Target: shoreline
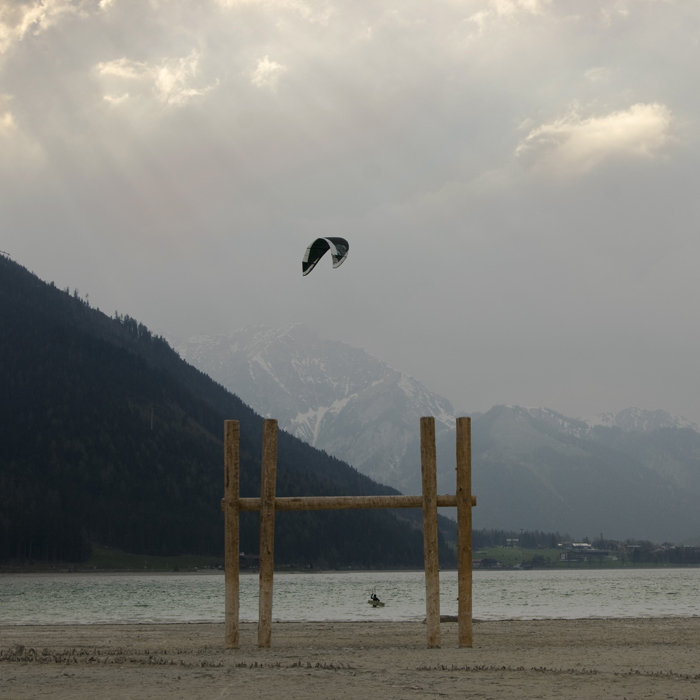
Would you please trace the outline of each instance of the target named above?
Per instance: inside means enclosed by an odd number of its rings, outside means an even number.
[[[564,620],[519,620],[485,621],[475,624],[473,649],[457,649],[457,624],[441,623],[442,648],[426,649],[426,626],[420,622],[273,622],[271,649],[257,649],[257,624],[242,623],[240,650],[224,650],[224,626],[220,623],[45,625],[0,626],[0,695],[20,699],[91,700],[95,698],[188,698],[208,700],[250,696],[264,698],[367,698],[380,692],[385,700],[413,697],[429,700],[437,697],[510,699],[515,698],[618,698],[655,697],[696,698],[700,696],[700,617],[623,618]]]
[[[0,643],[3,637],[2,631],[20,628],[40,628],[53,629],[57,628],[78,629],[93,627],[109,628],[114,627],[119,628],[130,627],[141,628],[145,627],[164,628],[199,626],[211,626],[224,625],[223,620],[201,620],[162,622],[106,621],[86,622],[23,622],[13,623],[0,620]],[[682,621],[700,619],[700,613],[683,615],[633,616],[587,617],[518,618],[486,619],[472,618],[473,625],[509,623],[574,623],[593,622],[608,623],[615,622],[624,623],[638,621],[655,621],[664,622],[677,620]],[[347,620],[343,619],[305,620],[285,620],[273,619],[271,624],[280,626],[297,625],[425,625],[425,618],[412,620]],[[457,624],[457,615],[441,615],[441,625]],[[250,620],[242,620],[238,623],[242,626],[257,626],[257,622]]]
[[[144,575],[224,575],[224,569],[202,568],[186,570],[144,569],[99,569],[81,568],[77,569],[63,568],[58,569],[16,568],[0,568],[0,577],[4,575],[32,574],[41,575],[107,574]],[[610,566],[590,566],[586,564],[578,566],[539,567],[528,569],[520,567],[473,568],[473,574],[487,573],[526,572],[552,572],[569,571],[573,572],[592,571],[640,571],[677,569],[681,570],[700,569],[700,564],[665,564],[661,566],[653,564]],[[389,573],[424,573],[424,568],[401,569],[275,569],[275,575],[284,574],[326,574]],[[259,570],[240,570],[239,576],[259,576]],[[457,572],[457,568],[441,568],[440,573]]]

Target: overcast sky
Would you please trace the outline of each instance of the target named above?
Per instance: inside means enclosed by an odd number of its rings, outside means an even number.
[[[486,410],[496,402],[549,407],[576,417],[633,406],[664,409],[700,422],[699,321],[700,261],[700,3],[695,0],[325,0],[0,0],[0,249],[44,279],[75,289],[104,311],[126,313],[169,336],[228,332],[246,325],[306,322],[323,336],[364,348],[449,398],[458,409]],[[346,236],[352,246],[347,262],[335,271],[326,259],[307,278],[301,276],[301,257],[312,238],[328,235]]]

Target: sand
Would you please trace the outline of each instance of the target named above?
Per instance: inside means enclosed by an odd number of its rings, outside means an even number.
[[[223,624],[36,626],[0,626],[0,699],[17,700],[147,699],[220,700],[226,698],[369,698],[379,700],[398,698],[639,698],[700,698],[700,617],[663,619],[515,621],[476,623],[473,649],[456,649],[456,623],[442,623],[442,649],[425,648],[425,625],[418,623],[274,623],[272,650],[257,649],[255,624],[243,624],[240,650],[223,650]]]

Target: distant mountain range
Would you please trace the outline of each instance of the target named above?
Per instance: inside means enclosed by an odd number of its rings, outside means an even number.
[[[224,532],[220,501],[223,495],[223,420],[229,418],[241,422],[241,495],[259,496],[262,418],[242,401],[194,367],[183,361],[166,341],[129,316],[108,317],[77,296],[45,282],[4,256],[0,256],[0,560],[85,561],[93,542],[134,553],[159,555],[198,554],[222,557]],[[424,556],[419,511],[367,511],[279,513],[276,528],[276,562],[302,566],[421,567]],[[278,443],[277,494],[282,495],[364,495],[397,493],[394,489],[376,483],[350,466],[282,431]],[[241,550],[258,552],[258,517],[247,513],[241,517]],[[440,536],[440,558],[444,566],[454,565],[455,555]]]
[[[485,414],[473,413],[474,489],[480,504],[474,512],[475,527],[572,532],[576,536],[605,534],[610,537],[689,541],[700,540],[700,429],[696,424],[662,410],[627,409],[590,418],[570,418],[550,409],[497,405]],[[275,330],[257,326],[220,336],[198,336],[176,344],[180,355],[234,392],[261,414],[278,418],[283,429],[353,465],[362,472],[405,493],[420,493],[419,416],[432,414],[437,419],[439,491],[454,492],[455,412],[449,401],[365,351],[340,342],[323,339],[304,325],[291,325]]]
[[[480,499],[475,514],[475,527],[497,527],[568,531],[577,537],[604,535],[619,539],[636,538],[657,541],[691,542],[700,541],[700,517],[697,505],[700,499],[700,434],[692,428],[667,426],[649,430],[624,430],[618,427],[593,426],[546,409],[523,408],[515,406],[495,406],[488,412],[473,419],[474,489]],[[438,445],[439,489],[444,490],[454,481],[454,435],[442,435]]]

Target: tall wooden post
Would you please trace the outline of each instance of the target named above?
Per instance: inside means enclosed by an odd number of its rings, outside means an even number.
[[[258,647],[270,648],[271,644],[271,631],[273,592],[274,558],[275,502],[277,462],[277,421],[273,419],[265,419],[263,429],[261,502],[260,519],[259,607],[258,640]]]
[[[440,628],[440,605],[437,516],[437,486],[435,432],[435,422],[433,417],[421,417],[420,421],[421,439],[421,458],[423,509],[425,575],[426,589],[426,608],[427,642],[428,648],[440,647],[441,643]]]
[[[472,610],[472,505],[471,482],[471,419],[467,417],[459,417],[456,423],[457,503],[458,531],[458,647],[473,647]]]
[[[235,420],[226,420],[224,424],[225,484],[224,508],[225,514],[225,648],[239,648],[239,527],[240,435],[240,423]]]

